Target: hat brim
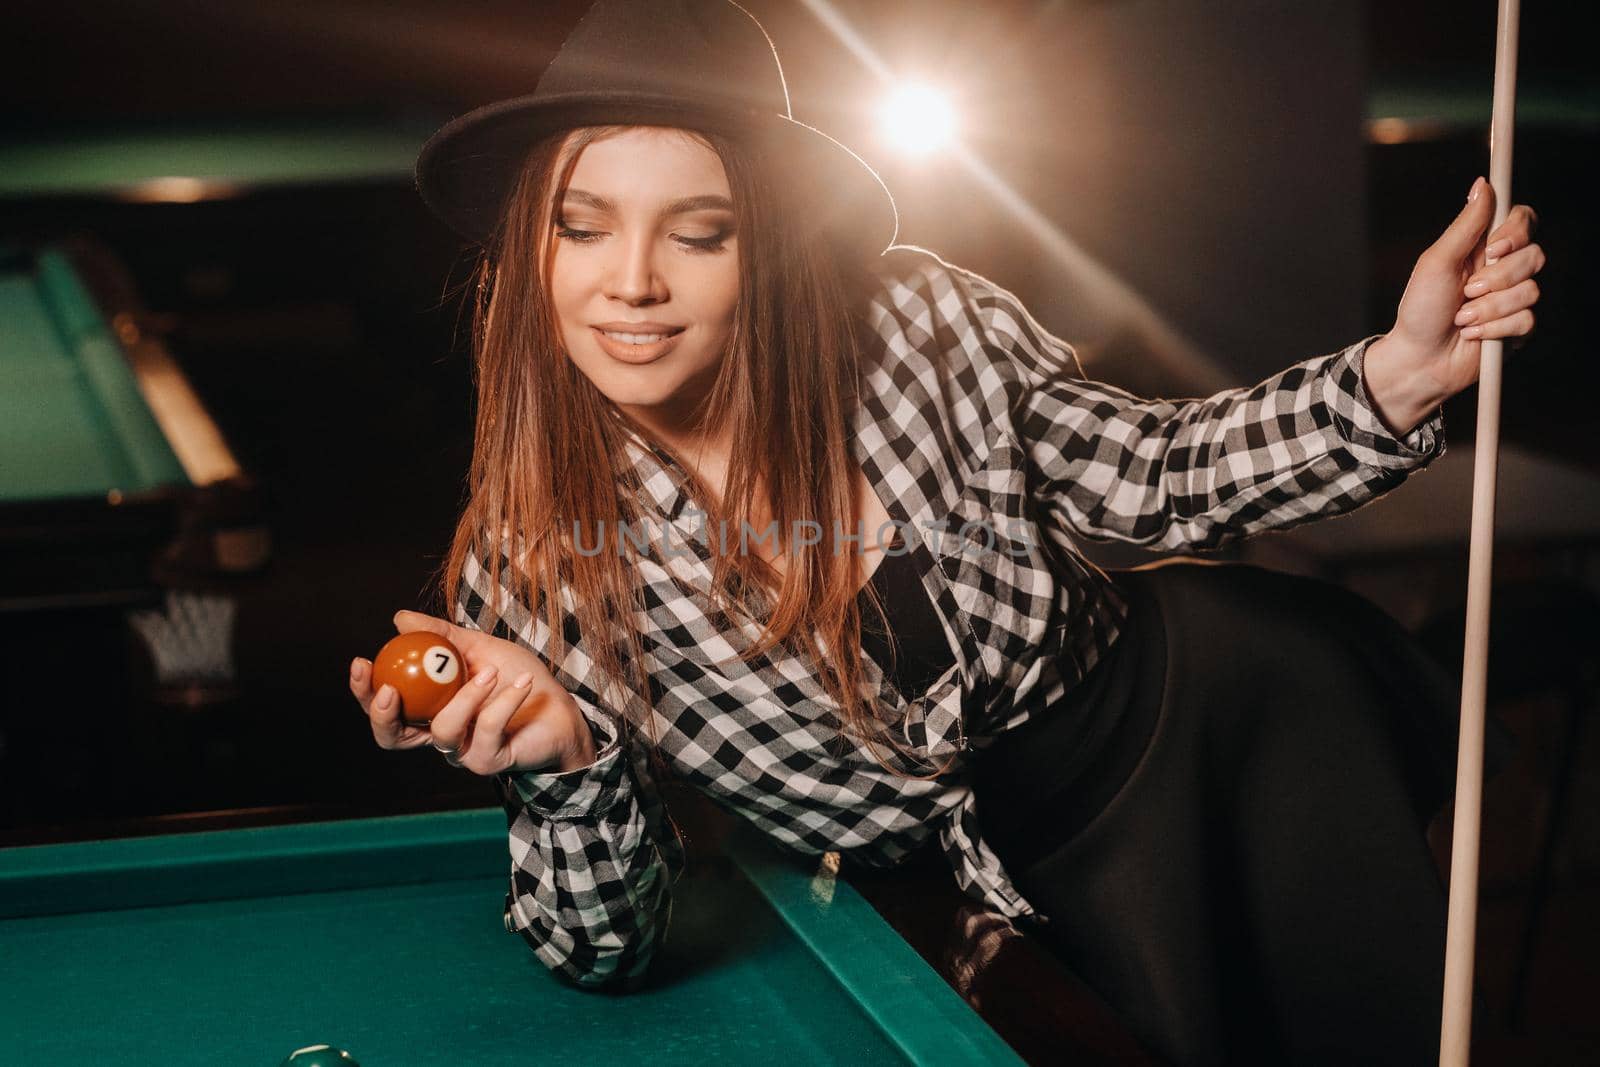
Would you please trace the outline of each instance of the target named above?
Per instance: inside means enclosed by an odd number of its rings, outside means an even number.
[[[417,190],[428,207],[462,237],[491,248],[507,197],[533,144],[559,131],[591,125],[659,125],[731,134],[780,157],[770,172],[783,183],[806,228],[819,227],[850,254],[873,259],[895,242],[899,222],[892,196],[875,171],[855,153],[821,131],[783,115],[711,111],[670,99],[588,93],[515,98],[482,107],[452,120],[429,139],[419,153],[414,173]]]

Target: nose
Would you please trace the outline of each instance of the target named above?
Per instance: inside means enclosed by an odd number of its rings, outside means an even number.
[[[665,279],[658,268],[656,245],[651,234],[641,233],[617,242],[618,258],[608,273],[606,281],[606,296],[634,306],[655,304],[667,300],[668,292]]]

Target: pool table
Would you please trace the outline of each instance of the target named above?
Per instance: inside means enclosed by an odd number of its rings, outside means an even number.
[[[246,571],[261,566],[268,550],[265,529],[254,516],[252,487],[207,409],[163,344],[143,328],[130,285],[109,252],[82,238],[69,244],[0,248],[0,474],[0,611],[147,603],[160,591],[161,570]]]
[[[410,182],[413,163],[423,142],[450,117],[449,113],[408,119],[253,121],[236,115],[219,122],[145,122],[73,130],[54,135],[9,137],[0,143],[0,199],[52,197],[111,198],[136,203],[187,203],[231,197],[271,189],[379,181]]]
[[[692,861],[677,884],[669,933],[643,989],[620,995],[579,991],[553,977],[501,920],[508,873],[504,815],[499,809],[461,810],[0,849],[0,939],[6,962],[0,1021],[8,1061],[26,1063],[275,1065],[297,1049],[324,1042],[348,1050],[363,1066],[545,1062],[1017,1064],[1023,1062],[850,886],[816,865],[779,853],[748,826],[737,826],[715,858]]]

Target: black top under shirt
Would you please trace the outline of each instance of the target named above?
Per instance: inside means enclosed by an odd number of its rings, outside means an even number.
[[[980,792],[1011,815],[997,825],[986,821],[984,832],[1006,856],[1025,867],[1056,848],[1101,811],[1127,778],[1148,741],[1160,699],[1159,671],[1139,671],[1140,642],[1158,642],[1146,654],[1165,665],[1165,649],[1155,606],[1137,589],[1130,591],[1130,612],[1125,631],[1081,682],[1047,715],[1038,715],[997,739],[978,769]],[[868,580],[880,593],[897,655],[891,660],[890,640],[863,589],[857,594],[862,617],[862,645],[908,701],[918,699],[955,661],[910,553],[887,554]],[[1146,710],[1126,715],[1129,705]],[[898,534],[890,549],[901,546]]]
[[[857,595],[862,619],[861,644],[908,701],[919,698],[933,682],[956,662],[949,646],[932,601],[924,587],[910,552],[898,551],[903,544],[898,533],[884,556],[868,581],[878,591],[894,642],[891,656],[890,641],[864,587]]]

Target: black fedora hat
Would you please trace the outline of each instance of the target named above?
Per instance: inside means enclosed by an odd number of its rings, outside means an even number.
[[[532,144],[549,134],[580,126],[618,124],[672,126],[740,137],[768,159],[768,170],[805,213],[804,226],[823,228],[850,252],[874,257],[894,242],[899,222],[892,197],[874,170],[842,144],[792,117],[783,73],[770,37],[751,14],[732,0],[597,0],[573,29],[530,95],[489,104],[452,120],[426,141],[414,168],[418,191],[429,207],[458,233],[477,243],[492,247],[508,194]]]

